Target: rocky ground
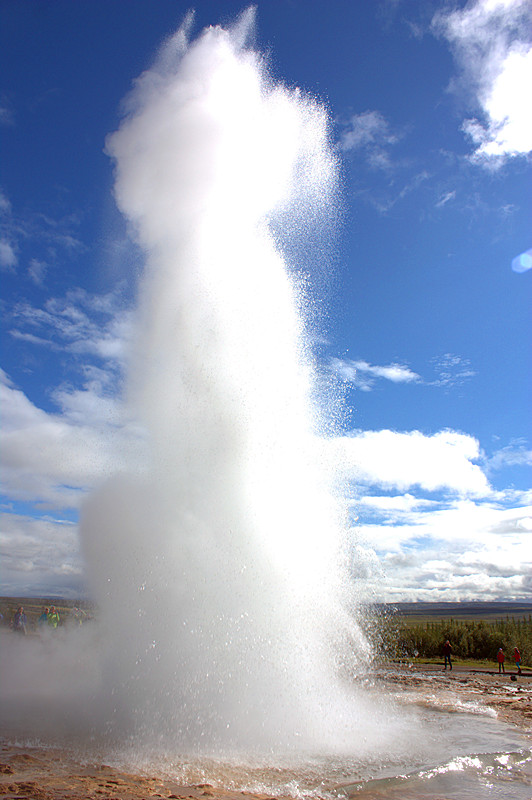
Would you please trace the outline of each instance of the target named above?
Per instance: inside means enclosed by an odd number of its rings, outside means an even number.
[[[0,747],[0,797],[5,799],[28,800],[145,800],[156,798],[187,800],[204,800],[209,797],[218,800],[249,800],[266,797],[222,790],[207,783],[186,786],[155,776],[127,774],[104,764],[89,764],[77,762],[65,752],[35,747],[23,747],[5,742]],[[413,665],[384,670],[376,677],[393,690],[398,689],[429,695],[435,693],[449,695],[450,705],[458,698],[465,702],[473,701],[493,708],[500,719],[517,727],[532,739],[532,672],[512,679],[511,672],[501,676],[492,672],[464,669],[456,664],[452,672],[443,670],[441,666]]]

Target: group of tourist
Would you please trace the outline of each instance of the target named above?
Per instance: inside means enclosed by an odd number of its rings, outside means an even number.
[[[60,617],[54,605],[44,608],[43,611],[38,620],[38,625],[41,630],[44,625],[54,630],[60,625]],[[13,617],[11,628],[15,632],[26,636],[27,630],[27,616],[24,610],[23,606],[19,606]]]
[[[446,670],[448,665],[450,670],[452,670],[451,654],[452,654],[452,647],[449,640],[446,640],[443,646],[444,662],[444,670]],[[498,663],[499,673],[505,673],[504,663],[505,659],[504,651],[501,646],[497,653],[496,659]],[[514,646],[513,656],[519,676],[521,673],[521,655],[518,648]]]
[[[504,663],[505,661],[505,657],[503,649],[499,648],[497,655],[497,660],[499,669],[499,673],[505,673]],[[513,655],[517,670],[519,675],[521,675],[521,655],[519,650],[516,646],[513,651]]]
[[[55,630],[59,626],[60,622],[60,617],[54,605],[44,608],[42,613],[38,620],[38,625],[41,626],[46,625]]]

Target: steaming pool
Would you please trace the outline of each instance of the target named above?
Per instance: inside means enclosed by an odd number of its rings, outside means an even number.
[[[442,710],[427,706],[426,698],[419,697],[420,705],[413,710],[410,699],[406,714],[413,714],[422,736],[404,743],[403,751],[390,759],[385,752],[361,759],[352,755],[247,758],[223,756],[217,757],[163,756],[155,757],[120,749],[103,752],[98,746],[69,748],[69,755],[82,764],[97,759],[120,770],[163,777],[187,785],[209,784],[216,788],[245,793],[300,798],[359,798],[369,800],[481,800],[485,798],[505,798],[515,800],[530,800],[532,783],[532,757],[524,736],[510,726],[482,713]],[[40,746],[54,751],[56,745],[42,740],[28,739],[20,733],[10,743],[21,747]]]
[[[467,711],[460,705],[453,709],[449,708],[447,698],[435,696],[429,700],[424,696],[411,693],[402,711],[414,727],[414,736],[399,744],[394,755],[380,752],[362,757],[350,754],[246,759],[238,758],[172,758],[168,756],[159,760],[137,761],[136,767],[148,772],[167,775],[186,784],[206,782],[228,789],[251,793],[300,798],[365,798],[373,800],[440,800],[482,800],[486,798],[510,798],[516,800],[529,800],[532,795],[532,754],[526,737],[509,725],[501,722],[485,708],[471,706]]]

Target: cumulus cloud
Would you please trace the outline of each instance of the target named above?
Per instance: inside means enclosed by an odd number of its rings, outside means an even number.
[[[530,456],[524,443],[517,442],[486,460],[476,439],[463,433],[445,430],[428,436],[418,431],[399,432],[383,431],[356,431],[331,443],[333,458],[344,467],[346,479],[352,489],[351,513],[354,524],[352,531],[352,557],[363,562],[353,573],[360,580],[362,589],[378,602],[492,599],[497,600],[521,599],[530,595],[528,579],[532,566],[530,543],[532,534],[531,493],[517,490],[495,491],[487,480],[489,472],[508,463],[526,463]]]
[[[472,156],[473,161],[489,167],[498,167],[508,159],[529,154],[532,150],[532,107],[529,100],[530,88],[532,84],[532,8],[527,0],[476,0],[466,4],[461,10],[442,11],[435,15],[432,24],[433,31],[447,38],[461,71],[461,79],[453,86],[463,85],[473,95],[480,112],[479,116],[465,120],[463,129],[475,146]]]
[[[376,554],[381,568],[366,578],[379,602],[426,600],[475,600],[481,597],[487,600],[508,600],[525,598],[531,592],[527,582],[532,566],[530,539],[532,527],[532,509],[529,505],[507,508],[501,503],[479,499],[452,499],[432,506],[397,510],[394,516],[393,504],[386,509],[387,515],[379,520],[360,521],[354,532],[355,543]]]
[[[416,497],[408,492],[400,495],[365,495],[357,499],[356,506],[375,511],[383,515],[390,515],[396,522],[398,515],[410,515],[412,511],[432,507],[437,505],[437,501]]]
[[[384,379],[396,383],[404,383],[417,382],[421,377],[404,365],[394,363],[384,366],[372,365],[363,360],[353,360],[333,358],[330,363],[331,368],[344,382],[349,383],[356,388],[366,392],[372,390],[377,379]]]
[[[70,369],[69,380],[49,390],[48,398],[56,410],[45,410],[32,402],[5,372],[0,369],[0,399],[3,432],[0,456],[3,496],[9,498],[3,518],[3,588],[19,586],[17,591],[37,594],[51,591],[79,595],[81,578],[76,524],[72,524],[85,497],[109,477],[124,471],[141,471],[146,459],[144,433],[130,416],[120,396],[122,376],[131,333],[130,311],[124,302],[122,287],[103,295],[92,295],[80,289],[70,290],[64,298],[50,298],[41,309],[26,302],[13,307],[6,316],[11,335],[27,345],[32,372],[37,369],[31,351],[38,347],[66,354]],[[21,503],[25,513],[29,507],[33,516],[18,513]],[[54,514],[55,520],[42,515]]]
[[[405,491],[416,486],[428,491],[449,490],[464,495],[487,496],[491,491],[488,481],[480,466],[474,462],[480,459],[480,449],[478,441],[470,436],[452,431],[442,431],[432,435],[425,435],[419,431],[399,432],[388,430],[374,431],[357,431],[348,436],[338,437],[331,442],[335,457],[342,466],[346,474],[353,482]]]
[[[0,562],[0,572],[3,592],[7,594],[37,596],[49,594],[51,585],[54,592],[64,596],[79,597],[83,589],[83,571],[76,524],[52,518],[36,518],[24,515],[5,512],[1,514],[0,544],[2,551],[2,558]]]
[[[33,404],[22,391],[16,388],[5,374],[0,370],[0,403],[2,407],[3,443],[0,455],[3,473],[3,491],[13,499],[31,502],[39,508],[59,509],[78,508],[85,494],[106,477],[124,468],[125,463],[135,464],[140,442],[138,430],[128,427],[127,420],[117,402],[101,396],[92,388],[70,392],[65,389],[57,391],[62,413],[55,414],[47,413]]]

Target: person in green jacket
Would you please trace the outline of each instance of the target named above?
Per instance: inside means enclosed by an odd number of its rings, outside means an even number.
[[[60,622],[60,618],[58,613],[54,606],[50,606],[47,618],[47,623],[51,628],[56,629]]]

